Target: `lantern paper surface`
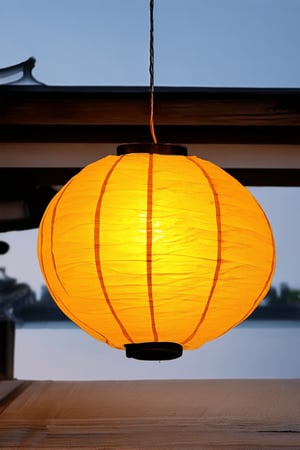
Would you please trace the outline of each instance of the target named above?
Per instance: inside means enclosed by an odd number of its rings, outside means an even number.
[[[40,265],[51,295],[65,314],[86,332],[116,348],[124,349],[124,344],[159,341],[176,342],[185,349],[194,349],[224,333],[248,317],[268,292],[275,267],[275,253],[272,232],[265,214],[248,190],[224,171],[210,162],[194,157],[134,153],[121,156],[109,156],[86,167],[63,187],[51,201],[43,217],[39,231],[38,246]]]

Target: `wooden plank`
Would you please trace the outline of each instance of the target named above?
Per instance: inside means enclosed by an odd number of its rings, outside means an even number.
[[[260,449],[266,448],[279,449],[300,448],[300,380],[171,380],[161,381],[56,382],[44,381],[31,383],[0,415],[0,447],[29,448],[65,448],[130,449],[134,448],[153,449],[231,449],[235,448]]]
[[[26,381],[13,379],[14,380],[1,380],[0,383],[0,422],[1,420],[1,415],[3,412],[12,401],[26,389],[31,382],[30,381]],[[0,438],[0,442],[1,444],[1,440]]]
[[[0,142],[151,142],[149,128],[149,89],[145,87],[57,87],[35,86],[0,86]],[[300,89],[292,89],[182,88],[158,87],[155,93],[155,122],[157,137],[160,142],[203,143],[300,144]]]
[[[0,86],[0,123],[7,125],[109,125],[147,125],[149,121],[149,89],[145,87],[96,88],[23,86]],[[238,126],[300,126],[300,89],[269,89],[199,88],[161,88],[157,87],[155,93],[155,121],[157,125]]]
[[[273,144],[300,145],[300,126],[267,126],[263,125],[257,126],[230,125],[226,126],[214,125],[183,125],[156,125],[155,129],[158,142],[193,144],[197,143],[204,144],[260,144],[267,145]],[[76,125],[71,124],[67,125],[58,124],[54,125],[10,124],[0,125],[0,142],[40,142],[67,143],[71,142],[96,143],[135,142],[151,142],[150,129],[148,125]]]
[[[0,404],[2,404],[5,399],[10,395],[18,388],[25,383],[21,380],[17,380],[13,379],[15,380],[1,380],[0,383]]]
[[[85,161],[86,148],[73,149],[70,157],[70,148],[62,149],[62,145],[100,142],[105,143],[138,141],[145,142],[150,140],[149,125],[149,89],[144,87],[71,87],[21,86],[0,86],[0,140],[3,144],[0,150],[1,165],[6,168],[1,171],[0,201],[19,199],[26,201],[31,211],[31,217],[18,222],[1,223],[1,230],[24,229],[38,226],[41,215],[49,198],[37,192],[37,186],[62,185],[82,167],[76,166],[74,155],[84,165],[90,161]],[[248,147],[243,150],[235,150],[226,158],[234,164],[238,161],[239,167],[231,167],[223,156],[222,165],[245,186],[300,186],[299,162],[297,158],[300,141],[300,89],[173,88],[155,88],[155,121],[159,141],[175,142],[185,144],[224,144],[224,154],[229,155],[226,145],[245,144],[256,146],[255,153]],[[38,146],[40,142],[47,146],[56,143],[59,148],[53,152],[48,148]],[[24,168],[18,172],[11,172],[10,165]],[[95,150],[89,150],[89,157],[95,154]],[[99,148],[99,157],[103,156],[103,150]],[[29,150],[27,146],[31,144],[34,148]],[[257,164],[259,169],[249,166]],[[37,167],[42,160],[42,168]],[[50,165],[55,160],[55,168]],[[274,149],[267,148],[271,143]],[[214,160],[204,153],[209,160]]]
[[[16,143],[0,143],[0,168],[76,168],[83,167],[90,163],[109,155],[116,155],[116,148],[119,143],[62,143],[28,142]],[[190,144],[186,145],[189,155],[193,155],[210,161],[223,168],[276,169],[295,169],[300,168],[300,145],[292,145],[276,144],[272,145],[226,144]]]

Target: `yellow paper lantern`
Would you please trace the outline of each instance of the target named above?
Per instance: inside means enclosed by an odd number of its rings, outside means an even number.
[[[275,250],[271,228],[263,211],[250,192],[235,179],[214,164],[194,156],[170,155],[151,153],[130,153],[131,149],[138,152],[149,151],[149,146],[132,145],[119,156],[108,156],[86,167],[63,187],[50,202],[40,225],[38,247],[40,265],[51,295],[64,313],[74,322],[92,336],[118,349],[127,348],[128,356],[146,359],[168,359],[179,356],[181,349],[194,349],[224,333],[247,318],[268,292],[275,268]],[[154,152],[162,146],[153,145]]]

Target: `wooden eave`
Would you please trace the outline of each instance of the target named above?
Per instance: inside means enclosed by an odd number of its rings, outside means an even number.
[[[149,126],[149,87],[129,87],[23,86],[5,85],[0,87],[0,157],[5,162],[7,154],[17,147],[18,155],[26,156],[29,144],[38,145],[39,161],[46,161],[45,148],[57,154],[55,168],[47,163],[40,167],[35,164],[25,167],[20,157],[14,166],[0,163],[0,201],[22,200],[31,205],[35,218],[19,227],[34,227],[38,225],[42,213],[49,199],[49,192],[41,198],[40,189],[63,184],[81,169],[63,149],[82,142],[87,145],[151,141]],[[188,145],[203,144],[222,147],[240,145],[243,152],[255,147],[257,156],[267,148],[269,162],[273,151],[282,158],[286,148],[293,154],[288,167],[265,165],[261,167],[232,167],[223,163],[224,168],[246,186],[300,186],[300,157],[298,147],[300,153],[300,89],[225,88],[158,87],[155,91],[155,127],[158,141]],[[17,225],[13,222],[0,225],[0,230],[14,229]],[[60,164],[62,147],[69,163]],[[298,162],[294,167],[295,157]]]
[[[0,87],[0,142],[150,142],[149,125],[149,89],[145,87],[70,87],[20,86],[6,85]],[[300,89],[217,88],[201,88],[157,87],[155,93],[155,120],[157,136],[160,142],[201,143],[223,143],[300,144]]]

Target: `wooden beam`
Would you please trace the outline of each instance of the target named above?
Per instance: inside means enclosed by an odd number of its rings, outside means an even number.
[[[59,142],[10,142],[0,143],[0,167],[5,168],[64,168],[81,168],[94,161],[110,155],[116,155],[116,148],[118,144],[126,143],[126,141],[116,143],[70,142],[65,143]],[[259,169],[265,168],[274,169],[295,169],[300,168],[300,144],[296,145],[278,144],[221,144],[202,143],[190,144],[179,142],[187,147],[189,155],[193,155],[205,159],[207,159],[221,167]]]
[[[35,86],[7,86],[0,86],[0,123],[7,125],[132,125],[147,125],[149,121],[149,89],[145,87],[57,87]],[[157,125],[222,126],[300,126],[300,89],[214,88],[181,88],[157,87],[155,93],[155,120]]]
[[[23,227],[32,227],[36,225],[53,192],[51,186],[62,185],[81,169],[80,164],[89,163],[84,160],[87,148],[84,144],[106,144],[150,141],[149,123],[149,89],[145,87],[58,87],[36,86],[0,86],[0,140],[1,144],[0,201],[24,200],[31,208],[30,222],[25,217]],[[222,166],[243,184],[249,186],[300,186],[300,171],[297,158],[300,141],[300,89],[173,88],[157,87],[155,93],[155,119],[157,136],[160,142],[169,142],[195,145],[203,144],[224,146]],[[64,142],[68,148],[57,150],[49,156],[48,145],[63,146]],[[244,150],[233,150],[234,144],[245,146]],[[70,150],[67,143],[74,143],[75,147]],[[3,228],[17,225],[3,223]],[[104,156],[99,148],[99,157]],[[232,146],[230,154],[227,146]],[[81,145],[79,153],[76,146]],[[96,151],[90,149],[91,155]],[[277,164],[274,168],[274,157]],[[200,148],[198,152],[205,154]]]
[[[14,124],[0,125],[0,143],[19,142],[76,143],[100,143],[131,142],[147,142],[151,141],[149,126],[145,125],[51,125],[34,125]],[[160,142],[192,144],[248,144],[277,145],[281,144],[290,145],[300,145],[300,126],[264,126],[251,126],[189,125],[157,125],[155,128],[157,137]]]

